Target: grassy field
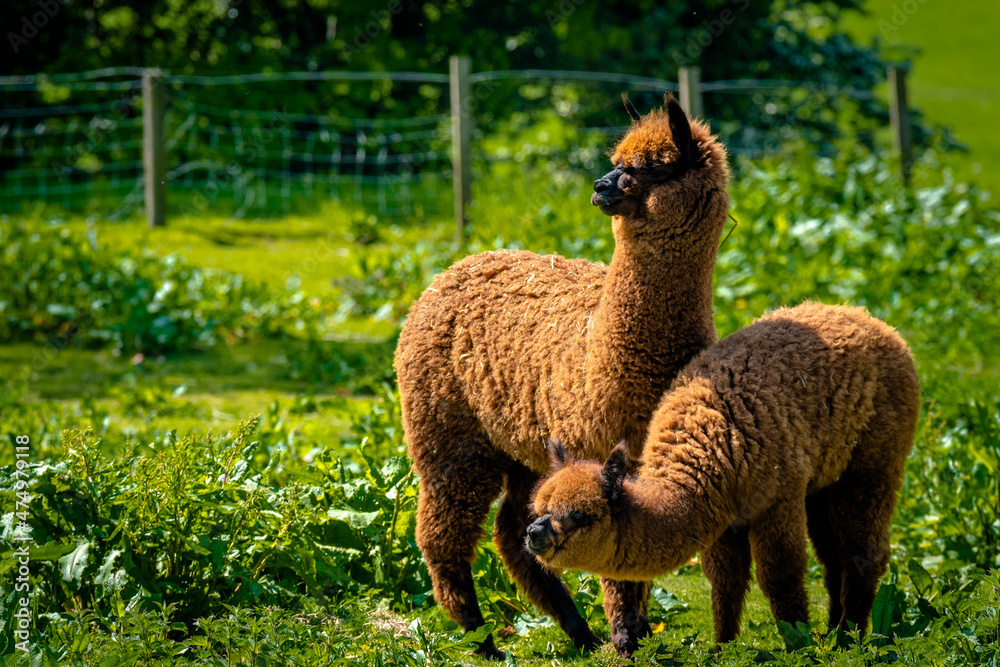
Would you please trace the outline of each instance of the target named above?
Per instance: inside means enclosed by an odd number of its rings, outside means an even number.
[[[234,221],[225,210],[171,218],[168,227],[150,230],[138,216],[118,221],[39,208],[0,218],[0,433],[12,446],[0,450],[0,665],[489,665],[471,652],[475,640],[437,607],[415,535],[417,480],[407,462],[391,354],[410,305],[435,274],[465,255],[496,248],[517,248],[608,262],[614,247],[608,220],[589,204],[589,180],[546,180],[544,162],[532,172],[488,170],[475,180],[468,240],[455,244],[450,221],[426,215],[382,220],[355,204],[320,204],[314,213]],[[811,556],[807,582],[812,628],[779,631],[756,583],[749,593],[740,640],[715,651],[708,584],[697,559],[656,581],[650,615],[654,633],[634,663],[662,665],[996,665],[1000,657],[1000,245],[1000,74],[994,66],[1000,2],[945,3],[934,0],[868,0],[869,14],[845,18],[848,29],[865,42],[875,36],[892,59],[912,59],[911,98],[932,124],[948,124],[970,152],[922,155],[909,188],[900,183],[890,161],[845,141],[833,159],[817,159],[807,151],[741,162],[730,191],[736,224],[718,256],[714,284],[716,329],[726,336],[773,308],[807,300],[862,305],[897,329],[911,345],[922,386],[922,413],[892,529],[892,559],[868,637],[828,634],[821,568]],[[514,587],[490,541],[481,543],[473,565],[478,599],[509,665],[623,665],[609,645],[584,655]],[[18,536],[28,534],[35,545],[29,567],[30,657],[14,649]],[[563,577],[598,636],[609,636],[598,580],[585,573],[567,572]],[[14,459],[18,435],[30,438],[27,468]],[[430,201],[447,201],[448,188],[420,193]]]
[[[874,38],[880,39],[885,54],[894,60],[911,60],[913,68],[909,79],[912,104],[920,108],[929,122],[949,126],[957,138],[969,147],[968,153],[955,164],[958,179],[977,182],[998,196],[1000,192],[1000,128],[995,120],[1000,116],[1000,70],[992,64],[1000,61],[1000,47],[996,40],[996,26],[1000,24],[1000,4],[992,0],[977,0],[966,2],[942,2],[938,0],[868,0],[866,16],[851,13],[844,19],[848,31],[866,45]]]
[[[40,547],[32,563],[35,664],[485,664],[469,652],[469,641],[432,601],[429,582],[413,537],[416,481],[406,461],[391,363],[396,333],[410,303],[435,273],[465,254],[495,247],[520,247],[607,262],[613,246],[607,221],[586,202],[587,183],[564,186],[509,180],[491,188],[486,178],[475,193],[471,237],[464,246],[452,244],[446,220],[382,221],[332,208],[317,216],[234,222],[221,216],[176,219],[167,229],[147,230],[141,221],[3,219],[1,405],[5,435],[30,434],[35,498],[27,523]],[[745,166],[731,190],[739,224],[719,254],[715,288],[716,325],[723,336],[776,306],[809,299],[863,305],[899,329],[912,345],[924,391],[924,410],[893,530],[894,557],[876,636],[837,651],[823,624],[827,604],[818,565],[811,560],[808,585],[813,623],[811,635],[779,635],[757,586],[751,590],[742,638],[718,653],[713,652],[709,587],[696,561],[660,579],[650,618],[656,631],[638,664],[870,664],[891,660],[913,664],[987,664],[996,659],[998,580],[988,572],[1000,564],[1000,486],[1000,413],[999,212],[974,188],[946,181],[933,157],[918,165],[913,190],[902,188],[885,161],[846,151],[834,161],[795,155]],[[491,544],[483,543],[473,568],[484,613],[514,665],[620,664],[608,646],[584,656],[512,586]],[[4,508],[0,577],[13,577],[14,461],[10,447],[0,452],[0,499]],[[581,609],[601,636],[609,634],[595,578],[567,572]],[[0,623],[10,623],[13,603],[0,599]],[[19,664],[4,634],[2,664]]]

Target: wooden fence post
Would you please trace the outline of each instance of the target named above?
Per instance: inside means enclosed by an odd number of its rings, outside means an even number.
[[[464,238],[464,228],[467,221],[467,208],[471,198],[471,135],[472,125],[469,75],[471,70],[471,62],[469,56],[451,56],[450,61],[450,81],[451,127],[454,202],[454,212],[456,224],[456,239],[460,244]]]
[[[679,68],[680,105],[690,118],[703,117],[704,112],[701,88],[701,71],[699,66],[685,66]]]
[[[901,171],[904,181],[908,183],[912,164],[912,140],[910,118],[908,106],[906,84],[906,69],[890,66],[887,73],[889,87],[890,117],[892,128],[894,154],[900,159]]]
[[[164,138],[165,101],[166,93],[162,70],[144,70],[142,77],[143,119],[143,156],[145,209],[149,227],[165,226],[166,217],[166,162]]]

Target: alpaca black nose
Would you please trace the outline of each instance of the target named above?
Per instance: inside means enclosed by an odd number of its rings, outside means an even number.
[[[609,215],[613,215],[616,211],[617,205],[623,201],[623,194],[619,187],[619,178],[621,173],[618,169],[605,175],[594,182],[594,193],[591,197],[591,203],[596,206],[602,207],[602,211]]]
[[[613,185],[610,179],[607,179],[607,177],[602,177],[604,178],[599,179],[594,182],[594,192],[602,194],[612,189]]]
[[[545,528],[535,523],[528,527],[528,536],[530,541],[535,542],[542,540],[547,532]]]
[[[549,517],[545,516],[528,526],[527,531],[527,543],[528,549],[534,553],[541,553],[547,550],[551,545],[551,523]]]

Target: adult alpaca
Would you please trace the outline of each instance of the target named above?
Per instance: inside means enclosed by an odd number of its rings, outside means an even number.
[[[523,532],[531,521],[529,502],[532,488],[549,467],[545,443],[557,433],[576,455],[602,459],[620,439],[638,456],[653,409],[681,366],[716,339],[712,315],[711,272],[728,209],[726,155],[704,124],[690,122],[671,96],[665,108],[641,117],[625,99],[633,124],[611,156],[616,169],[595,182],[592,202],[612,218],[616,246],[610,266],[519,251],[496,251],[468,257],[438,276],[412,307],[399,339],[395,360],[408,450],[421,479],[416,536],[432,577],[435,599],[468,631],[483,624],[471,577],[471,564],[491,502],[506,489],[495,518],[494,540],[508,570],[533,602],[556,619],[578,647],[592,648],[597,642],[557,574],[541,567],[524,548]],[[647,586],[606,582],[606,607],[616,642],[642,631],[645,620],[623,614],[646,603]],[[478,651],[495,659],[503,656],[489,636]]]
[[[879,579],[889,561],[889,528],[906,457],[912,445],[920,406],[919,384],[907,345],[889,326],[860,309],[809,303],[772,313],[705,350],[681,372],[653,416],[638,477],[628,478],[628,451],[617,446],[604,465],[585,461],[561,467],[540,486],[534,502],[539,519],[527,531],[528,548],[551,567],[582,569],[623,580],[647,580],[673,570],[701,551],[705,573],[712,582],[712,605],[717,642],[731,641],[737,635],[753,557],[757,562],[757,578],[777,621],[809,622],[804,580],[807,567],[806,534],[812,539],[830,597],[829,625],[846,629],[850,623],[865,631]],[[566,460],[558,448],[553,448],[557,465]]]

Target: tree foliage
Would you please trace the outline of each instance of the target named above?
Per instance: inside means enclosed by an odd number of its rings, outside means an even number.
[[[842,11],[862,8],[864,0],[688,0],[672,3],[637,0],[609,3],[586,0],[514,0],[502,3],[467,0],[387,1],[311,0],[153,0],[86,0],[63,4],[53,0],[13,0],[0,10],[14,58],[5,59],[0,72],[20,74],[67,72],[114,66],[162,67],[176,74],[325,70],[446,72],[450,55],[469,54],[475,71],[510,69],[604,70],[676,81],[679,66],[700,64],[703,80],[779,79],[868,92],[884,77],[884,65],[874,49],[859,46],[838,27]],[[367,85],[296,83],[279,89],[264,86],[225,89],[225,95],[249,108],[272,108],[277,98],[286,110],[357,118],[398,117],[439,112],[447,96],[446,88],[384,81]],[[711,94],[706,97],[706,114],[717,123],[754,127],[806,126],[813,141],[837,135],[845,108],[861,112],[853,115],[883,124],[887,116],[882,103],[843,95],[797,96]],[[488,118],[508,115],[520,102],[514,95],[490,93],[480,109]],[[652,92],[639,101],[647,107],[657,102]],[[599,107],[608,108],[609,96],[601,96]],[[874,125],[864,123],[852,129],[868,131]]]

